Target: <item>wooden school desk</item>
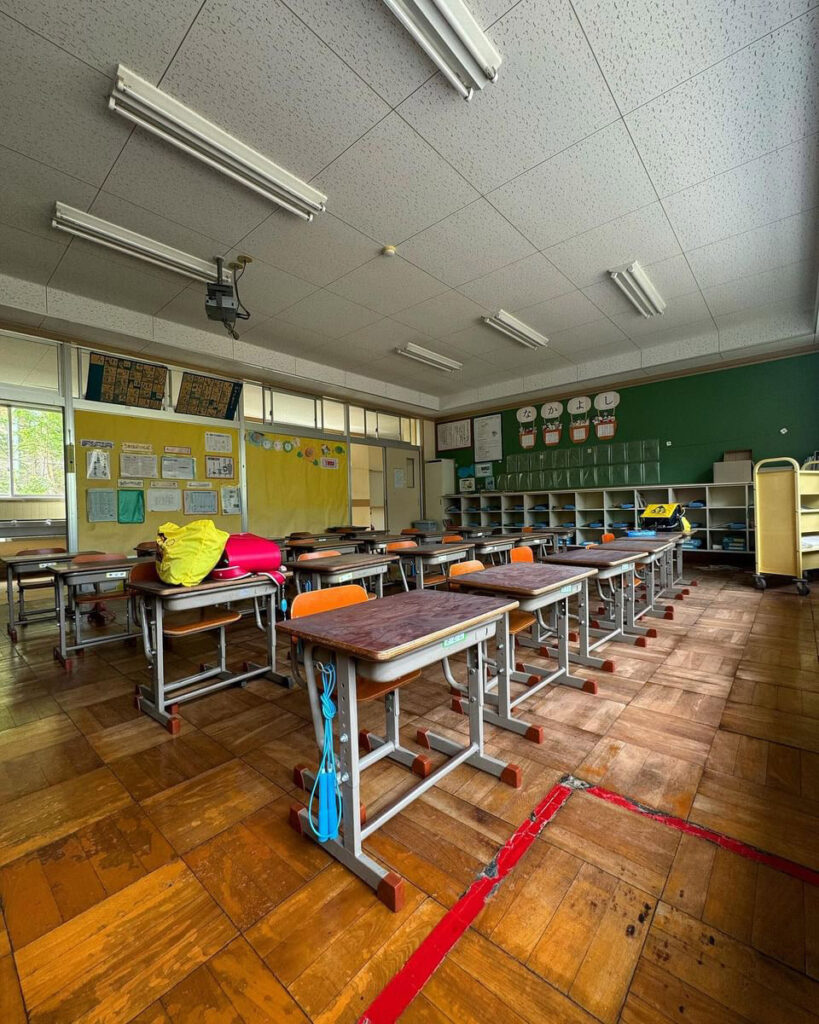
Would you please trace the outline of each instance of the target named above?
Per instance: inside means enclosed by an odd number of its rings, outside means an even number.
[[[230,686],[242,684],[263,674],[283,686],[292,687],[290,677],[275,672],[276,640],[276,626],[275,615],[280,586],[267,575],[255,575],[237,579],[204,582],[192,587],[174,586],[158,581],[135,581],[130,584],[144,605],[143,639],[152,669],[152,687],[141,685],[137,687],[137,698],[141,709],[175,734],[179,731],[178,704]],[[202,610],[251,599],[263,602],[266,615],[265,635],[267,663],[263,665],[246,663],[241,673],[231,673],[226,664],[226,645],[220,645],[218,665],[205,667],[199,672],[184,679],[168,683],[165,678],[163,621],[168,613]]]
[[[547,628],[542,616],[545,609],[553,608],[558,668],[545,675],[542,668],[511,660],[510,613],[504,613],[501,638],[497,643],[497,658],[494,663],[495,675],[485,680],[484,717],[486,721],[524,736],[537,743],[543,742],[542,727],[532,725],[514,716],[512,711],[534,694],[549,685],[567,685],[592,693],[597,693],[597,683],[571,674],[569,666],[569,600],[572,595],[586,593],[588,579],[596,575],[596,570],[589,567],[520,563],[492,567],[457,576],[458,587],[517,601],[521,612],[530,612],[536,616],[535,630],[543,631]],[[466,687],[454,680],[447,667],[447,676],[451,686],[466,696]],[[521,695],[512,698],[511,682],[524,684],[527,688]],[[453,709],[465,714],[469,707],[457,696],[452,703]]]
[[[332,538],[324,538],[322,535],[322,539],[308,538],[298,539],[286,542],[286,546],[290,554],[289,557],[295,557],[300,553],[327,550],[334,550],[342,554],[352,554],[356,552],[357,546],[355,541],[340,537]]]
[[[357,535],[355,539],[359,548],[363,551],[370,552],[385,552],[388,544],[409,541],[419,543],[418,539],[404,535],[387,533],[383,534],[369,533]]]
[[[522,779],[519,767],[489,756],[484,751],[483,686],[485,642],[493,636],[502,617],[517,606],[515,601],[445,592],[416,591],[287,621],[280,630],[302,641],[319,748],[323,742],[314,662],[332,657],[336,670],[338,766],[343,808],[341,838],[320,843],[325,850],[365,881],[392,910],[400,910],[404,897],[403,880],[362,851],[362,841],[464,762],[518,788]],[[419,730],[417,740],[422,746],[448,754],[448,760],[434,771],[425,756],[401,745],[399,689],[388,691],[385,701],[385,736],[365,732],[359,735],[357,689],[363,679],[386,685],[462,651],[466,653],[469,669],[469,740],[465,747],[427,730]],[[412,770],[423,779],[362,824],[361,818],[360,773],[385,757]],[[291,823],[301,834],[313,837],[307,810],[297,805],[291,808]],[[293,776],[298,785],[310,791],[316,776],[300,765]],[[359,742],[369,751],[360,755]]]
[[[474,545],[467,542],[459,543],[458,542],[437,545],[431,544],[418,545],[413,548],[400,549],[395,552],[401,559],[402,563],[409,562],[414,568],[413,587],[419,591],[425,587],[425,575],[429,569],[438,566],[444,566],[452,562],[459,561],[471,556]],[[405,536],[402,540],[411,540]]]
[[[59,629],[59,643],[53,654],[68,671],[72,666],[72,655],[76,653],[82,654],[87,648],[134,638],[135,634],[131,627],[131,601],[127,598],[118,597],[118,601],[124,604],[126,615],[125,630],[117,633],[107,633],[94,637],[83,638],[80,625],[84,613],[75,599],[81,587],[120,582],[126,588],[133,565],[153,559],[132,557],[124,559],[112,558],[108,560],[76,564],[61,564],[52,566],[49,570],[54,575],[57,600],[57,614]],[[72,620],[72,643],[68,643],[69,620]],[[99,602],[105,602],[106,596],[104,590],[98,597]]]
[[[98,554],[98,551],[84,551],[62,552],[56,554],[8,555],[0,558],[0,565],[4,565],[6,570],[8,613],[7,631],[13,643],[18,642],[18,628],[34,622],[51,620],[56,622],[58,613],[56,590],[57,582],[55,578],[54,605],[47,608],[37,608],[29,612],[22,611],[18,618],[14,597],[14,585],[22,579],[47,576],[52,565],[69,562],[78,555],[87,554]]]
[[[626,604],[634,605],[634,572],[636,562],[647,555],[644,549],[639,552],[607,551],[607,546],[594,548],[574,548],[546,557],[546,564],[562,564],[597,569],[596,584],[609,582],[610,592],[606,595],[600,588],[600,596],[608,608],[611,625],[605,628],[591,627],[589,618],[588,597],[582,590],[578,595],[578,617],[579,651],[570,653],[570,658],[578,663],[613,671],[613,661],[596,656],[592,652],[604,644],[615,641],[645,645],[645,637],[627,636],[625,631],[626,619],[630,613],[626,611]],[[597,638],[591,643],[590,636]]]
[[[481,558],[488,558],[492,560],[497,556],[501,562],[507,562],[509,558],[508,552],[515,546],[520,538],[520,534],[498,534],[477,538],[473,541],[476,557]]]
[[[662,595],[672,584],[674,568],[674,553],[675,543],[672,539],[656,538],[618,538],[604,545],[606,549],[613,548],[629,552],[647,550],[649,556],[644,563],[643,575],[645,588],[645,598],[641,601],[638,596],[635,601],[634,612],[634,622],[626,624],[633,627],[638,619],[644,616],[662,617],[668,619],[673,619],[673,607],[659,604]]]
[[[305,560],[301,562],[297,560],[284,563],[286,568],[293,572],[299,592],[304,588],[304,583],[309,581],[310,589],[316,590],[323,587],[363,580],[374,580],[375,590],[378,597],[383,597],[383,581],[390,565],[399,562],[397,554],[366,554],[356,553]]]

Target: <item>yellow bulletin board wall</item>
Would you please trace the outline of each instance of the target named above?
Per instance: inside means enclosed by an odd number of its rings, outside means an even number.
[[[212,518],[218,528],[233,533],[241,532],[241,515],[221,515],[221,486],[239,486],[238,429],[227,424],[215,426],[211,423],[195,424],[158,416],[150,417],[82,410],[76,410],[74,415],[78,514],[78,548],[130,554],[134,546],[142,541],[155,539],[158,527],[169,520],[183,525],[199,518]],[[190,455],[196,459],[195,481],[210,482],[217,495],[219,514],[212,516],[185,515],[184,510],[177,512],[151,512],[146,508],[151,479],[144,479],[145,505],[145,521],[140,524],[122,524],[115,522],[87,522],[87,491],[91,488],[117,489],[123,443],[150,444],[158,463],[158,483],[161,479],[161,459],[167,446],[180,448],[191,447]],[[232,456],[234,460],[234,477],[209,480],[206,476],[205,432],[228,434],[231,439],[232,452],[217,453]],[[112,441],[110,464],[111,480],[88,480],[86,476],[86,449],[82,445],[83,440]],[[189,481],[177,480],[179,491],[184,492]]]
[[[246,434],[246,461],[248,485],[248,514],[250,531],[266,537],[281,537],[294,530],[321,531],[332,525],[345,525],[349,516],[347,446],[332,439],[311,438],[249,430]]]

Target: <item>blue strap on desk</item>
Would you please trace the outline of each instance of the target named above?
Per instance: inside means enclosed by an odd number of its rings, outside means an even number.
[[[324,720],[324,741],[319,769],[310,796],[308,807],[308,814],[311,827],[319,842],[324,842],[331,839],[337,840],[339,836],[339,827],[342,815],[342,800],[337,775],[333,741],[332,722],[336,712],[336,707],[332,699],[336,684],[336,675],[335,664],[318,664],[321,674],[323,691],[320,698],[322,716]],[[314,823],[313,807],[318,793],[318,827]]]

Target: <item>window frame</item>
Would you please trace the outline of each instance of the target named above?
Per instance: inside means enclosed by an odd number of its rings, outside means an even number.
[[[65,417],[64,410],[60,408],[41,407],[36,405],[23,405],[3,400],[0,404],[0,417],[4,409],[8,430],[8,466],[10,486],[8,494],[0,491],[0,500],[7,501],[66,501],[66,483],[64,439],[65,435],[64,431]],[[18,493],[15,486],[14,452],[15,446],[12,414],[14,409],[38,411],[60,415],[62,422],[62,433],[61,453],[63,460],[63,477],[64,487],[62,493],[44,493],[40,494]]]

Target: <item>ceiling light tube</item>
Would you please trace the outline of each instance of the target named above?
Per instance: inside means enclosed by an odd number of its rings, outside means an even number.
[[[109,102],[109,108],[139,126],[303,219],[312,220],[314,213],[324,211],[327,197],[306,183],[120,64]]]
[[[202,282],[214,282],[217,278],[217,267],[215,261],[204,260],[65,204],[56,202],[51,226],[84,239]],[[228,271],[223,271],[224,278],[229,281],[232,277]]]
[[[649,317],[663,314],[666,308],[666,304],[640,264],[636,261],[625,266],[609,271],[610,276],[626,297],[644,317]]]
[[[398,354],[446,372],[450,372],[462,369],[462,363],[444,356],[412,343],[408,343],[402,348],[396,348],[394,352]]]
[[[545,348],[548,344],[549,339],[501,308],[495,315],[482,317],[483,321],[488,325],[512,338],[521,344],[531,349]]]
[[[479,26],[463,0],[382,0],[385,4],[452,85],[465,99],[470,100],[475,88],[483,89],[486,84],[496,80],[502,57]]]

